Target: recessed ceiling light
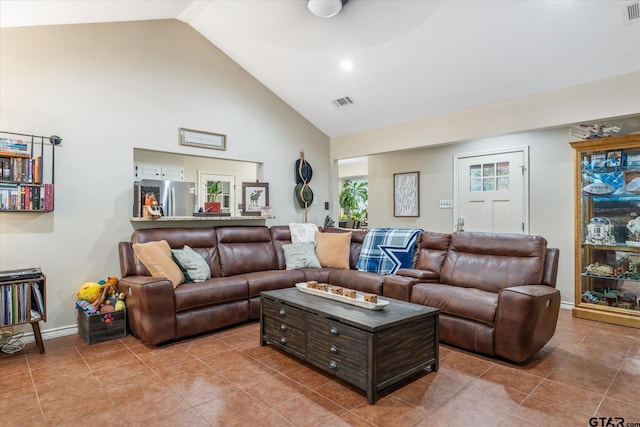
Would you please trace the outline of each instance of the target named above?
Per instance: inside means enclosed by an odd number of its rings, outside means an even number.
[[[346,71],[351,71],[353,68],[353,63],[349,60],[343,60],[340,65],[342,66],[340,67]]]
[[[308,0],[308,8],[313,14],[317,16],[326,18],[334,16],[342,9],[343,5],[347,3],[348,0]]]

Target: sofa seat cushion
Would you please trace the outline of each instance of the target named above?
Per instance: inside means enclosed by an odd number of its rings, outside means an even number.
[[[373,293],[380,295],[382,294],[382,288],[385,276],[379,274],[354,270],[330,269],[328,283],[332,285],[339,286],[363,292]]]
[[[176,312],[184,311],[190,309],[244,299],[248,299],[248,284],[246,279],[237,277],[225,277],[211,279],[203,282],[191,283],[185,283],[174,289]]]
[[[305,281],[305,275],[303,270],[271,270],[252,273],[248,273],[237,276],[243,278],[248,282],[249,291],[249,298],[259,296],[262,291],[272,290],[293,287],[297,283]]]
[[[411,302],[440,309],[442,313],[444,313],[478,322],[481,322],[489,326],[494,325],[498,299],[498,294],[493,292],[489,292],[474,288],[465,288],[435,283],[418,283],[412,287],[411,294]]]

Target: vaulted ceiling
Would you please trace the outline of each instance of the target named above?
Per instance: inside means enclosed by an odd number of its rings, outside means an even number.
[[[202,1],[168,0],[88,1],[66,0],[24,1],[0,0],[0,23],[1,27],[89,23],[159,19],[178,19],[190,25],[317,127],[331,137],[344,135],[544,92],[634,72],[640,71],[640,19],[628,21],[630,1],[456,0],[350,0],[339,14],[331,18],[320,18],[310,13],[304,0],[224,0]],[[333,101],[347,97],[354,102],[340,109]]]

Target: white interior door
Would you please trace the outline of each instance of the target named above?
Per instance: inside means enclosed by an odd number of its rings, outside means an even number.
[[[223,175],[216,174],[209,172],[198,171],[198,206],[203,208],[205,200],[207,202],[207,186],[212,182],[221,181],[222,187],[222,192],[218,199],[221,203],[222,213],[231,213],[231,216],[235,216],[235,176]]]
[[[455,230],[515,233],[528,233],[529,229],[528,210],[528,148],[519,148],[512,151],[462,155],[456,156],[455,168],[456,186],[455,184],[454,225]]]

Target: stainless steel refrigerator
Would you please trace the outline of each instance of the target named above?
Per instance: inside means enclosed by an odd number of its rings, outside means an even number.
[[[164,216],[192,216],[197,209],[196,194],[196,187],[194,182],[155,180],[142,180],[134,182],[134,194],[133,217],[141,217],[146,196],[150,193],[154,195],[161,209]]]

